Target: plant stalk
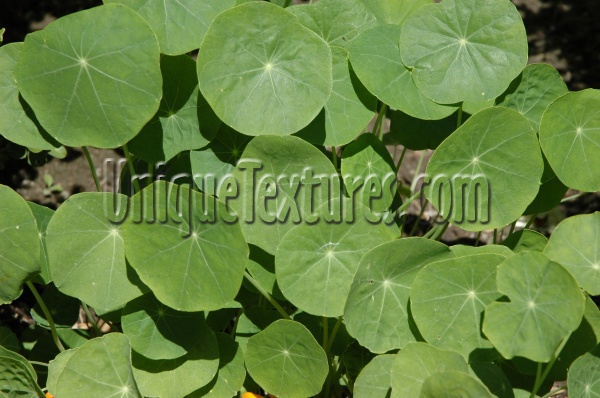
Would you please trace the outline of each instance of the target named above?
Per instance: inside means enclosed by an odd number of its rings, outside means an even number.
[[[251,275],[246,271],[244,273],[244,277],[263,295],[273,306],[283,317],[284,319],[291,320],[290,316],[287,313],[283,308]]]
[[[87,160],[89,165],[96,188],[98,192],[101,192],[102,190],[93,160],[86,146],[82,146],[82,149]]]
[[[136,192],[140,192],[141,190],[139,180],[136,178],[134,178],[136,174],[134,164],[130,153],[126,144],[125,143],[122,147],[125,155],[130,175],[130,178],[133,182]]]
[[[86,315],[87,319],[92,325],[93,328],[95,332],[98,337],[102,336],[103,334],[94,318],[92,317],[91,313],[87,304],[82,301],[81,300],[81,304],[83,308]]]
[[[45,303],[35,287],[31,281],[27,281],[26,283],[29,288],[32,292],[43,313],[47,320],[51,330],[51,334],[54,342],[60,352],[66,351],[64,347],[58,336],[55,324],[51,315]]]

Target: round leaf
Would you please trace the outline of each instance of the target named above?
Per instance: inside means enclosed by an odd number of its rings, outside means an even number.
[[[391,390],[391,370],[396,358],[396,355],[379,355],[372,360],[360,373],[354,384],[354,397],[359,398],[388,398]]]
[[[41,390],[37,383],[37,377],[35,371],[29,362],[22,356],[10,350],[0,347],[0,390],[6,397],[21,396],[44,398],[45,396]]]
[[[368,30],[361,34],[352,44],[350,51],[350,60],[357,75],[370,92],[377,96],[381,101],[387,104],[393,109],[397,109],[411,116],[421,119],[442,119],[456,111],[456,107],[439,105],[424,96],[417,88],[412,80],[410,71],[403,65],[400,53],[399,42],[401,30],[400,26],[394,25],[381,25]]]
[[[287,135],[298,131],[316,117],[329,98],[332,88],[332,58],[329,46],[317,35],[301,25],[298,19],[282,8],[267,2],[249,2],[223,12],[215,18],[202,43],[198,65],[199,86],[202,93],[221,120],[245,135],[260,135],[264,134]]]
[[[21,295],[23,283],[40,270],[40,239],[36,221],[29,207],[23,198],[9,187],[0,184],[0,282],[0,304],[6,304],[11,302]]]
[[[113,333],[91,340],[76,350],[68,359],[56,382],[56,389],[51,393],[57,396],[85,396],[90,397],[94,396],[103,397],[117,396],[122,397],[137,397],[141,396],[133,376],[131,365],[131,350],[128,339],[125,335],[118,333]]]
[[[157,111],[162,93],[162,81],[159,62],[159,47],[154,33],[143,19],[128,7],[111,4],[93,8],[63,17],[49,25],[41,31],[27,35],[16,74],[20,92],[31,106],[43,127],[56,139],[64,145],[73,146],[89,145],[101,148],[114,148],[126,143],[135,136]],[[123,37],[127,37],[127,46],[123,45]]]
[[[566,219],[558,225],[552,234],[544,252],[550,259],[561,264],[570,271],[577,281],[579,285],[591,295],[600,295],[600,211],[592,214],[578,215]]]
[[[402,25],[408,16],[420,7],[426,4],[430,4],[434,0],[370,0],[366,2],[366,4],[376,16],[380,23],[385,24],[391,24]]]
[[[453,398],[457,397],[464,398],[494,398],[495,396],[491,394],[485,385],[475,378],[466,373],[453,371],[434,373],[425,380],[421,392],[420,398]]]
[[[302,398],[315,395],[320,392],[328,373],[328,361],[324,351],[306,328],[298,322],[286,320],[278,320],[259,333],[249,339],[246,351],[246,367],[251,377],[264,389],[277,396],[283,396],[291,398]]]
[[[534,251],[543,252],[549,240],[543,235],[536,231],[525,229],[516,232],[508,236],[501,244],[511,249],[516,253],[524,251]]]
[[[64,351],[55,356],[55,358],[49,361],[47,381],[46,382],[46,386],[49,392],[53,393],[57,390],[56,385],[59,377],[63,372],[65,367],[69,360],[76,351],[78,349],[71,349]]]
[[[583,316],[585,305],[585,298],[575,280],[568,271],[559,264],[552,261],[543,254],[536,252],[522,252],[507,259],[497,267],[497,287],[499,292],[507,296],[510,302],[494,302],[486,307],[483,325],[483,332],[503,357],[510,359],[516,356],[524,357],[537,362],[549,362],[561,341],[579,326]]]
[[[104,0],[104,3],[117,3],[125,5],[136,11],[152,27],[158,39],[162,53],[172,55],[184,54],[198,48],[212,21],[219,13],[235,5],[235,0],[204,0],[200,1],[188,0],[172,1],[150,0]]]
[[[145,289],[140,283],[137,277],[127,265],[125,258],[125,249],[121,226],[112,222],[107,215],[106,206],[111,206],[114,197],[112,193],[81,193],[72,196],[58,208],[47,227],[47,247],[51,276],[57,288],[64,294],[75,297],[92,306],[96,311],[103,313],[122,307],[129,301],[141,295]],[[121,194],[116,194],[119,201],[123,202],[128,199]]]
[[[568,376],[568,390],[571,397],[594,398],[600,395],[600,347],[595,350],[585,354],[576,360],[571,367]]]
[[[429,264],[418,274],[412,285],[410,293],[412,315],[424,339],[432,345],[461,353],[467,359],[471,355],[483,350],[489,351],[493,348],[490,342],[484,339],[481,334],[481,322],[482,314],[486,306],[501,296],[496,289],[496,266],[503,261],[505,257],[493,254],[483,254],[443,260]]]
[[[236,340],[245,352],[248,339],[258,333],[277,320],[281,319],[281,314],[275,310],[271,310],[260,307],[248,307],[240,317],[238,323],[236,330]]]
[[[414,12],[404,23],[400,40],[400,47],[403,63],[410,68],[417,88],[426,96],[436,102],[449,104],[465,101],[482,101],[494,98],[501,94],[527,64],[528,44],[525,29],[520,14],[511,2],[504,0],[446,0],[438,4],[425,5]]]
[[[519,218],[538,192],[540,179],[543,172],[543,161],[535,133],[527,119],[515,111],[500,107],[486,109],[474,115],[440,145],[429,162],[426,172],[427,176],[425,192],[427,198],[451,223],[469,231],[477,231],[502,227]]]
[[[542,176],[538,193],[534,200],[530,204],[525,211],[524,215],[538,214],[548,212],[560,205],[561,201],[568,189],[558,178],[547,161],[546,157],[542,153],[544,162],[544,171]]]
[[[539,133],[541,146],[550,165],[560,180],[570,188],[591,192],[600,190],[600,111],[600,90],[589,89],[579,92],[569,93],[559,98],[548,106],[543,116]]]
[[[225,223],[222,217],[229,212],[223,204],[213,197],[191,190],[186,186],[179,186],[162,181],[158,181],[133,196],[131,215],[123,225],[127,258],[144,283],[149,286],[157,299],[167,306],[180,311],[208,311],[220,309],[232,303],[241,285],[249,251],[241,230],[239,223]]]
[[[420,270],[430,262],[453,256],[448,247],[438,242],[420,238],[399,239],[378,246],[365,254],[362,258],[351,287],[344,312],[344,318],[349,333],[372,352],[383,353],[392,349],[401,348],[411,341],[415,341],[414,325],[409,313],[409,295],[412,283]]]

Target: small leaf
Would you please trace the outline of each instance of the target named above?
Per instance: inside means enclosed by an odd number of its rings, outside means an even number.
[[[501,244],[511,249],[516,253],[527,251],[532,251],[543,252],[549,240],[543,235],[536,231],[525,229],[524,230],[520,230],[508,236]]]
[[[571,367],[568,376],[568,390],[571,397],[594,398],[600,395],[600,346],[593,351],[585,354],[575,361]]]
[[[391,389],[391,370],[396,358],[396,355],[379,355],[372,360],[360,373],[354,384],[354,397],[359,398],[386,398],[390,395]]]

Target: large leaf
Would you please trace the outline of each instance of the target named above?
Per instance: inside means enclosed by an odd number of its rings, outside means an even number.
[[[20,145],[41,150],[50,150],[60,145],[42,129],[29,105],[20,97],[15,76],[15,69],[24,43],[13,43],[0,47],[0,95],[3,105],[0,109],[0,134],[10,141]]]
[[[134,9],[152,27],[158,39],[162,53],[172,55],[184,54],[200,47],[205,34],[214,18],[221,12],[235,5],[235,0],[178,0],[174,1],[160,0],[104,0],[104,3],[119,3]]]
[[[438,4],[425,5],[414,12],[404,23],[400,40],[401,53],[404,64],[410,68],[416,85],[423,94],[436,102],[449,104],[465,101],[482,101],[494,98],[501,94],[527,64],[528,46],[526,34],[522,19],[515,6],[507,0],[446,0]]]
[[[159,62],[159,47],[155,34],[141,17],[129,8],[121,5],[111,4],[93,8],[60,18],[41,31],[27,35],[16,74],[20,92],[32,108],[43,127],[56,139],[63,144],[71,146],[88,145],[103,148],[114,148],[126,143],[135,136],[157,111],[162,93],[162,81]],[[123,45],[123,37],[127,37],[127,44]]]
[[[222,218],[230,215],[224,204],[213,197],[191,190],[185,185],[179,186],[161,181],[157,181],[134,196],[132,214],[124,225],[127,258],[144,283],[150,287],[157,299],[171,308],[181,311],[208,311],[223,308],[232,303],[241,285],[249,250],[243,236],[239,223],[228,223]]]
[[[591,295],[600,295],[600,212],[590,214],[573,216],[562,221],[556,228],[552,234],[544,252],[550,259],[559,263],[569,270],[581,287]]]
[[[29,207],[23,198],[9,187],[0,184],[0,304],[10,303],[21,294],[23,283],[40,270],[40,239],[35,219]]]
[[[235,129],[247,135],[259,135],[263,134],[284,135],[291,134],[306,126],[321,110],[329,98],[332,88],[332,61],[330,47],[317,35],[300,24],[298,19],[282,8],[267,2],[250,2],[225,11],[215,18],[202,43],[198,65],[199,88],[217,115],[226,123]]]
[[[45,396],[37,384],[37,377],[35,371],[29,362],[25,358],[18,354],[5,348],[0,346],[0,392],[3,396],[10,397],[19,397],[24,396],[34,398],[32,397],[44,398]]]
[[[600,190],[600,90],[589,89],[579,92],[569,93],[559,98],[549,105],[543,116],[539,133],[541,146],[550,165],[560,180],[570,188],[592,192]]]
[[[569,372],[568,379],[568,389],[570,396],[574,397],[591,398],[595,398],[600,396],[600,346],[593,351],[582,356],[574,362]]]
[[[482,314],[486,306],[502,296],[496,289],[496,266],[506,258],[495,254],[483,254],[444,260],[429,264],[417,275],[410,292],[412,314],[422,336],[432,345],[461,353],[467,359],[478,350],[491,350],[493,345],[481,335],[481,326]]]
[[[131,365],[131,350],[128,339],[124,334],[112,333],[99,338],[91,340],[76,350],[66,361],[58,364],[63,368],[56,380],[55,390],[51,392],[58,397],[62,396],[111,397],[115,396],[124,397],[138,397],[142,396],[139,391],[133,376]]]
[[[543,162],[536,135],[527,119],[516,111],[500,107],[496,107],[483,110],[474,115],[440,145],[432,157],[426,169],[427,178],[425,192],[427,198],[451,223],[469,231],[477,231],[505,226],[518,218],[536,196],[543,171]]]
[[[391,24],[402,25],[408,16],[420,7],[426,4],[430,4],[434,0],[367,0],[366,4],[376,16],[380,23],[385,24]]]
[[[388,398],[391,390],[391,370],[396,358],[396,355],[379,355],[372,360],[361,372],[354,383],[354,397],[359,398]]]
[[[484,333],[503,357],[510,359],[516,356],[524,357],[537,362],[547,362],[551,360],[560,342],[578,327],[581,322],[585,307],[585,298],[575,280],[568,271],[559,264],[552,261],[540,252],[522,252],[507,259],[497,267],[497,290],[508,297],[509,302],[495,302],[487,306],[482,327]]]
[[[315,395],[320,392],[328,373],[328,362],[324,351],[306,328],[298,322],[286,320],[278,320],[259,333],[249,339],[246,351],[246,367],[251,377],[264,389],[277,396],[293,398],[302,398]]]
[[[114,224],[107,215],[104,206],[112,202],[113,193],[81,193],[72,196],[57,209],[47,228],[47,249],[51,276],[57,288],[63,293],[80,299],[102,313],[117,309],[123,306],[129,301],[141,295],[146,289],[140,283],[135,274],[127,265],[125,257],[125,247],[121,225]],[[121,202],[127,200],[124,196],[115,193]]]
[[[491,394],[487,387],[474,377],[466,373],[455,371],[448,371],[444,372],[438,372],[434,373],[427,378],[423,384],[420,397],[425,398],[494,398],[495,396]]]
[[[408,342],[416,340],[413,320],[409,314],[409,295],[412,283],[420,270],[430,262],[453,256],[447,247],[441,243],[421,238],[409,238],[392,241],[376,247],[365,254],[360,261],[360,265],[353,280],[344,312],[345,322],[349,333],[372,352],[383,353],[393,349],[404,347]]]
[[[359,36],[352,44],[350,51],[350,60],[357,75],[366,87],[383,102],[387,104],[393,109],[397,109],[414,117],[422,119],[441,119],[447,117],[455,111],[457,107],[438,105],[423,95],[417,88],[412,80],[410,71],[403,65],[400,53],[399,42],[401,31],[400,25],[382,25],[370,29]]]

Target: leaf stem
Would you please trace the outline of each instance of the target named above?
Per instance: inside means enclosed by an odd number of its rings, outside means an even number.
[[[331,147],[332,158],[332,162],[337,173],[338,172],[339,172],[338,162],[337,155],[337,148],[334,146]]]
[[[60,340],[57,333],[55,324],[51,315],[45,303],[35,287],[31,281],[26,281],[27,285],[32,292],[43,313],[47,320],[50,327],[53,340],[55,344],[60,352],[66,351]]]
[[[29,363],[33,365],[44,366],[44,367],[48,367],[50,365],[47,363],[37,361],[29,360],[28,361]]]
[[[408,236],[409,237],[410,237],[414,236],[417,231],[419,223],[423,215],[428,202],[429,201],[425,200],[422,206],[419,214]]]
[[[528,229],[532,224],[535,220],[538,214],[536,213],[537,214],[533,214],[527,223],[524,227],[523,229]]]
[[[396,166],[396,171],[400,171],[399,170],[404,159],[405,155],[407,151],[407,149],[405,146],[402,152],[399,160]]]
[[[477,234],[475,244],[474,246],[477,247],[479,246],[481,236],[482,232],[483,231],[479,231]]]
[[[461,102],[459,108],[458,107],[457,120],[457,129],[462,125],[463,113],[463,102]]]
[[[418,181],[418,176],[422,167],[427,151],[423,150],[422,152],[421,150],[420,158],[419,158],[411,184],[411,192],[414,192],[416,185]]]
[[[263,295],[273,306],[283,317],[284,319],[291,320],[290,316],[287,313],[275,299],[261,286],[259,282],[254,279],[246,270],[244,273],[244,277]]]
[[[449,222],[445,222],[436,232],[432,237],[433,240],[440,240],[444,233],[447,229],[450,224]]]
[[[85,302],[81,301],[81,304],[83,308],[86,315],[87,319],[92,325],[93,328],[95,332],[98,337],[102,336],[103,334],[98,326],[97,322],[95,320],[92,316],[90,311],[89,308]]]
[[[511,225],[509,232],[507,237],[511,235],[514,231],[517,223],[516,219]]]
[[[538,362],[538,373],[536,376],[536,382],[533,389],[532,393],[531,398],[534,398],[542,384],[546,379],[555,362],[569,339],[572,333],[570,333],[564,337],[555,353],[541,375],[541,377],[538,377],[541,369],[542,364]]]
[[[86,146],[82,146],[82,149],[87,160],[93,177],[96,188],[98,192],[101,192],[102,190],[93,160]]]
[[[563,386],[551,391],[542,397],[543,398],[549,398],[558,393],[567,389],[567,387],[565,386]]]
[[[377,118],[375,123],[373,129],[372,133],[376,135],[380,140],[381,138],[382,133],[381,135],[383,121],[385,117],[387,110],[387,104],[383,103],[382,103],[381,107],[379,110]]]
[[[336,337],[343,320],[343,316],[340,316],[337,321],[333,328],[329,339],[329,343],[325,352],[329,355],[330,352],[333,345],[333,343]]]
[[[564,203],[578,198],[587,193],[583,192],[580,192],[582,193],[575,194],[573,195],[562,199],[560,203]]]
[[[134,164],[130,153],[126,144],[122,144],[124,145],[122,147],[124,152],[128,166],[130,177],[130,178],[133,182],[136,192],[140,192],[141,190],[139,181],[136,177],[135,179],[136,174]],[[135,192],[131,193],[134,194]]]
[[[400,213],[410,206],[410,204],[420,197],[420,192],[418,192],[414,194],[414,195],[407,199],[405,201],[396,211],[398,213]]]
[[[322,317],[323,337],[323,342],[322,346],[323,350],[327,353],[327,349],[329,345],[329,337],[328,318],[324,316]]]

